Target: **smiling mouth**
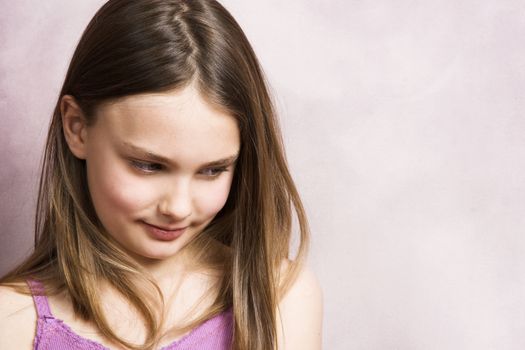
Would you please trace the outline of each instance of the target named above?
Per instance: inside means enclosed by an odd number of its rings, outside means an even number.
[[[184,227],[169,229],[164,228],[153,225],[143,222],[144,225],[149,235],[153,238],[157,240],[164,241],[172,241],[182,236],[188,227],[188,226]]]
[[[173,228],[168,228],[151,224],[144,222],[146,224],[152,227],[156,228],[160,230],[167,231],[177,231],[186,229],[189,226]]]

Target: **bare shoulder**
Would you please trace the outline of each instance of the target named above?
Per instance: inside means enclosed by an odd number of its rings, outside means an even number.
[[[0,286],[0,349],[32,349],[36,326],[36,314],[33,301],[31,296],[20,293],[10,287]]]
[[[297,349],[306,350],[320,350],[322,345],[323,293],[319,282],[314,272],[306,266],[302,268],[293,284],[280,302],[277,319],[279,350],[293,350]]]

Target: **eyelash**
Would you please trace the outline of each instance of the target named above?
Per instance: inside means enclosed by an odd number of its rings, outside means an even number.
[[[142,162],[135,161],[131,161],[132,166],[144,172],[151,173],[162,170],[162,166],[158,164]],[[155,169],[152,169],[150,168],[154,166],[158,168]]]
[[[136,168],[145,173],[150,174],[163,170],[163,166],[159,164],[153,163],[135,161],[131,161],[131,165]],[[209,178],[214,178],[218,177],[221,173],[229,171],[227,167],[216,167],[214,168],[207,168],[200,172],[201,173],[206,171],[210,171],[214,174],[207,174],[209,175],[203,174],[203,175]]]

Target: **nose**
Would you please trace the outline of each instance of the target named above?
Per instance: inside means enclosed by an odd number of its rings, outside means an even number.
[[[181,221],[192,215],[192,201],[189,183],[185,181],[179,181],[173,186],[168,186],[158,205],[159,212],[173,221]]]

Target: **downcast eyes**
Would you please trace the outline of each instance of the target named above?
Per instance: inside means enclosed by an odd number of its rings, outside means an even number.
[[[152,174],[157,173],[164,170],[164,166],[160,164],[147,162],[138,161],[132,160],[130,162],[133,167],[139,170],[144,173],[148,174]],[[228,167],[224,166],[222,167],[216,167],[206,168],[198,172],[202,175],[209,178],[214,178],[218,177],[222,173],[228,171]]]

